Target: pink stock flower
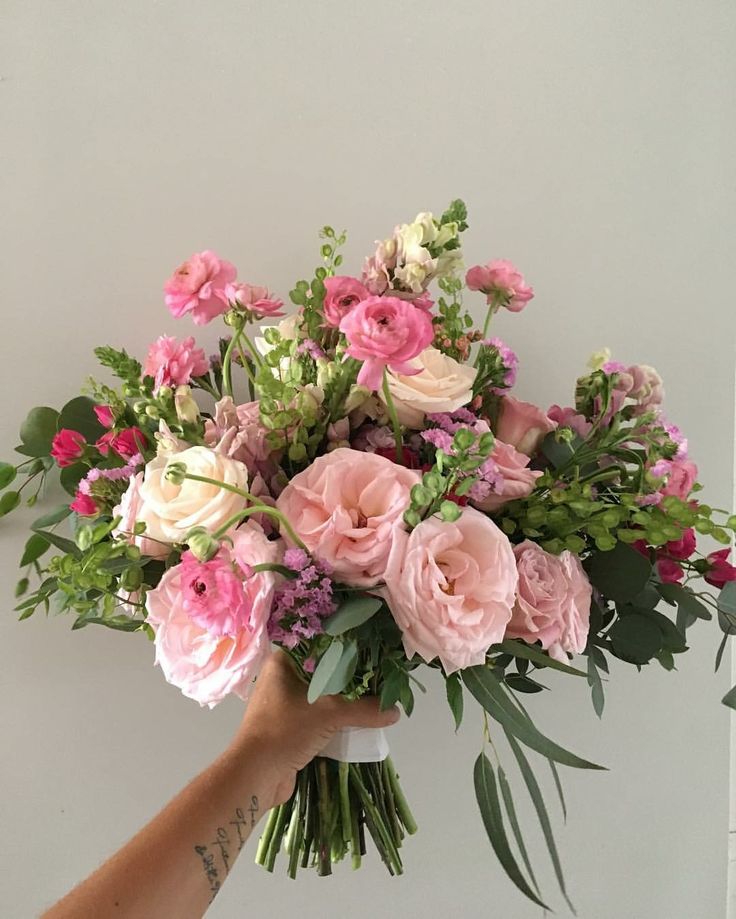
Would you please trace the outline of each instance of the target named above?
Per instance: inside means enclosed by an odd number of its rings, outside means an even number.
[[[77,490],[74,500],[70,503],[69,507],[74,511],[81,516],[95,516],[99,511],[99,507],[93,498],[79,490]]]
[[[231,397],[225,396],[215,404],[214,418],[205,420],[204,439],[205,444],[217,452],[245,464],[253,476],[258,473],[267,481],[279,470],[273,452],[266,438],[267,430],[261,422],[259,405],[257,401],[245,403],[236,406]]]
[[[377,296],[383,295],[389,287],[391,273],[396,266],[397,256],[396,241],[392,238],[377,243],[377,247],[373,255],[365,259],[362,275],[363,281],[370,293]]]
[[[466,284],[469,289],[483,292],[490,300],[497,298],[502,306],[513,312],[520,312],[534,296],[533,288],[526,283],[523,277],[511,262],[503,259],[489,261],[486,265],[472,266],[466,274]]]
[[[409,505],[411,488],[420,481],[419,473],[402,467],[375,453],[363,453],[349,448],[339,448],[318,458],[290,481],[277,500],[277,507],[289,520],[296,533],[314,557],[325,563],[333,570],[336,579],[353,586],[369,587],[376,585],[383,578],[391,545],[396,533],[404,528],[403,513]]]
[[[372,296],[358,303],[341,321],[340,329],[347,337],[349,344],[346,354],[363,362],[357,378],[358,384],[375,391],[380,388],[384,369],[388,367],[396,373],[410,375],[420,371],[409,362],[432,343],[434,333],[431,317],[424,311],[413,306],[410,302],[392,296],[380,297]]]
[[[547,412],[547,416],[556,423],[559,428],[570,428],[583,440],[587,437],[592,428],[592,423],[587,420],[582,414],[577,413],[575,409],[571,407],[561,407],[555,404],[550,407]]]
[[[109,431],[100,437],[95,445],[100,453],[105,456],[109,455],[110,449],[125,459],[130,459],[144,450],[147,446],[147,438],[139,427],[130,427],[118,432]]]
[[[237,273],[235,268],[231,263],[220,259],[212,250],[205,250],[192,256],[177,268],[173,275],[167,281],[164,287],[166,304],[174,317],[179,318],[190,313],[193,320],[198,325],[206,324],[227,310],[227,304],[218,295],[218,291],[223,290],[227,284],[234,281]]]
[[[283,301],[273,296],[266,287],[241,283],[227,283],[223,290],[217,292],[218,297],[228,306],[234,304],[252,312],[258,319],[267,318],[275,318],[283,316]]]
[[[59,467],[66,467],[72,465],[83,456],[86,445],[86,440],[83,434],[77,431],[70,429],[61,429],[53,438],[50,454],[54,459]]]
[[[481,510],[488,512],[493,512],[509,501],[525,497],[533,491],[536,480],[543,472],[527,468],[531,459],[512,446],[496,439],[489,461],[495,466],[495,478],[494,490],[486,496],[473,500],[473,504]]]
[[[144,374],[154,378],[156,392],[163,386],[174,387],[187,384],[193,377],[202,376],[209,371],[209,362],[203,349],[196,348],[194,337],[188,337],[179,343],[176,338],[164,335],[159,337],[150,347],[143,370]]]
[[[698,471],[697,465],[693,461],[677,459],[673,460],[661,460],[650,469],[650,473],[657,478],[665,478],[665,482],[658,490],[662,496],[674,496],[683,500],[687,499],[697,479]]]
[[[706,558],[711,567],[708,572],[703,576],[706,582],[715,587],[722,589],[726,583],[736,580],[736,567],[729,562],[730,548],[724,548],[710,553]]]
[[[207,571],[207,580],[198,580],[196,571],[185,563],[170,568],[147,597],[148,621],[155,633],[156,663],[161,667],[167,681],[180,689],[184,695],[211,708],[232,692],[245,700],[249,686],[269,652],[267,626],[276,579],[274,572],[264,571],[245,576],[255,565],[279,562],[281,553],[280,544],[269,541],[257,526],[250,521],[232,534],[233,548],[227,552],[234,576],[241,569],[243,581],[240,594],[232,579],[225,577],[218,582],[212,570]],[[228,606],[228,600],[237,600],[235,616]],[[233,634],[223,634],[223,626],[237,629]],[[194,574],[194,580],[187,582],[186,574]]]
[[[537,453],[544,438],[548,433],[556,429],[557,423],[549,418],[543,411],[533,404],[517,399],[512,396],[508,395],[502,397],[500,411],[494,433],[498,439],[516,448],[519,452],[532,456]]]
[[[110,428],[114,422],[114,416],[111,407],[105,404],[97,404],[93,408],[98,421],[103,427]]]
[[[567,653],[580,653],[585,649],[589,628],[589,617],[592,589],[578,557],[566,549],[560,556],[552,555],[530,540],[526,540],[513,548],[517,565],[519,578],[517,595],[512,617],[506,633],[508,637],[521,639],[531,644],[539,641],[544,649],[556,660],[567,662]]]
[[[335,276],[324,278],[325,292],[323,307],[325,322],[330,327],[339,328],[343,318],[356,304],[369,297],[370,293],[362,283],[353,277],[345,276]]]
[[[516,564],[509,539],[489,518],[472,508],[465,508],[457,521],[450,523],[431,517],[424,520],[409,534],[402,530],[396,534],[389,558],[385,578],[390,608],[401,631],[405,652],[410,659],[416,653],[428,663],[438,657],[447,673],[484,663],[489,646],[502,640],[510,618],[517,584]]]

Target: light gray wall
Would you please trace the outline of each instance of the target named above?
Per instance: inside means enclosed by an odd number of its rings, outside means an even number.
[[[539,296],[521,316],[502,316],[495,329],[516,347],[522,360],[520,393],[541,403],[570,400],[573,381],[593,349],[608,343],[620,360],[651,362],[666,376],[670,415],[688,432],[713,504],[728,505],[732,478],[734,314],[727,263],[732,254],[734,6],[728,1],[440,2],[255,2],[6,0],[0,3],[0,108],[3,206],[0,285],[3,404],[0,439],[6,459],[27,406],[70,398],[93,367],[92,346],[105,342],[139,353],[160,332],[187,334],[162,308],[161,283],[181,258],[208,246],[237,262],[245,279],[272,284],[282,295],[315,264],[316,230],[325,221],[351,229],[348,268],[399,221],[463,195],[471,207],[468,260],[505,256],[519,263]],[[37,913],[113,851],[226,743],[241,713],[238,702],[203,712],[162,681],[146,639],[90,629],[72,635],[69,620],[15,622],[10,600],[24,519],[0,523],[3,590],[0,683],[0,913],[13,919]],[[615,667],[603,724],[594,717],[584,683],[551,678],[555,691],[532,702],[539,720],[552,736],[611,767],[606,774],[567,774],[570,821],[558,836],[581,919],[721,919],[725,915],[729,765],[727,712],[719,703],[729,676],[711,674],[719,631],[701,622],[677,673]],[[472,709],[460,737],[454,737],[440,688],[435,684],[410,721],[394,731],[393,748],[422,830],[406,847],[407,877],[390,882],[373,857],[357,876],[345,869],[332,879],[269,877],[244,856],[212,911],[212,916],[316,917],[541,915],[519,899],[494,862],[475,810],[470,771],[480,742],[480,721]]]

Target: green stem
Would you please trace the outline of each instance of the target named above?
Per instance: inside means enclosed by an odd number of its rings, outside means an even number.
[[[223,357],[222,368],[223,390],[224,395],[233,396],[232,379],[232,357],[234,349],[237,347],[242,330],[242,326],[239,328],[234,328],[233,334],[227,347]]]
[[[318,867],[318,875],[326,876],[331,874],[331,848],[329,836],[329,805],[330,801],[329,788],[327,777],[327,761],[323,758],[319,758],[317,762],[318,783],[318,802],[319,806],[318,815],[317,849]]]
[[[241,337],[243,338],[248,349],[253,358],[253,362],[258,370],[263,366],[263,359],[246,333],[243,330]],[[241,350],[241,355],[245,362],[245,357],[243,356]]]
[[[417,825],[402,789],[394,766],[391,757],[386,758],[386,765],[390,780],[399,815],[406,831],[410,836],[417,832]]]
[[[399,465],[403,465],[403,444],[402,433],[395,407],[390,391],[388,379],[387,369],[384,367],[383,382],[383,391],[384,397],[394,433],[396,452],[396,461]]]
[[[263,866],[266,864],[266,858],[275,826],[278,819],[278,807],[270,809],[263,833],[260,838],[255,859],[256,864]]]

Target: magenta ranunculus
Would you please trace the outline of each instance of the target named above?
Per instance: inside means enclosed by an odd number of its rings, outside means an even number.
[[[729,562],[730,548],[724,548],[710,553],[706,558],[711,567],[708,572],[703,576],[706,582],[717,588],[722,589],[726,583],[736,580],[736,567]]]
[[[192,378],[206,374],[209,369],[209,362],[203,349],[196,347],[194,337],[188,337],[181,341],[171,336],[162,335],[150,346],[143,370],[144,374],[154,378],[156,392],[163,386],[174,387],[189,383]]]
[[[227,310],[227,305],[218,294],[229,283],[234,281],[237,273],[236,269],[230,262],[220,259],[211,249],[195,254],[179,266],[164,285],[165,301],[172,315],[177,319],[190,313],[195,324],[204,325]]]
[[[546,434],[556,429],[557,423],[549,418],[543,411],[533,404],[521,400],[509,395],[502,397],[500,410],[494,433],[498,439],[516,448],[520,452],[532,457],[537,452]]]
[[[336,276],[324,278],[325,292],[323,307],[323,312],[326,324],[334,328],[339,328],[341,322],[345,315],[358,303],[370,296],[369,290],[358,280],[349,276]]]
[[[526,283],[523,277],[509,260],[497,259],[489,262],[485,265],[478,265],[470,268],[466,274],[466,283],[469,289],[483,292],[488,297],[489,301],[494,300],[512,312],[520,312],[534,296],[533,288]]]
[[[114,416],[111,407],[105,404],[96,404],[93,408],[98,421],[103,427],[110,428],[114,425]]]
[[[391,545],[396,533],[404,529],[403,514],[409,505],[411,488],[420,481],[420,473],[402,467],[379,455],[346,448],[339,448],[318,458],[307,468],[292,478],[277,500],[277,507],[289,520],[296,533],[313,555],[332,569],[336,579],[353,586],[367,587],[374,586],[383,578]]]
[[[86,445],[86,440],[83,434],[77,431],[70,429],[62,429],[56,433],[53,439],[50,454],[56,462],[59,467],[64,467],[72,465],[83,456]]]
[[[586,648],[592,589],[578,557],[568,550],[557,556],[549,553],[529,539],[514,547],[519,578],[517,595],[512,618],[506,633],[508,637],[521,639],[531,644],[539,641],[544,649],[555,659],[567,663],[567,653],[580,653]]]
[[[517,584],[516,564],[510,542],[504,533],[485,515],[471,508],[465,508],[457,521],[449,523],[432,516],[424,520],[408,534],[404,530],[396,534],[388,563],[385,578],[390,607],[402,634],[404,648],[408,657],[418,654],[428,663],[438,657],[447,673],[485,662],[487,649],[493,644],[502,641],[510,618]]]
[[[229,549],[223,545],[215,557],[205,562],[199,560],[189,551],[182,554],[180,567],[181,573],[182,605],[194,623],[215,637],[234,636],[247,626],[250,613],[250,606],[244,585],[245,573],[235,562]]]
[[[69,507],[74,511],[81,516],[96,516],[99,512],[99,508],[97,504],[91,496],[77,490],[74,500],[70,503]]]
[[[493,512],[507,502],[529,495],[533,490],[537,478],[543,474],[541,471],[528,469],[530,458],[512,446],[496,439],[489,461],[495,466],[493,477],[495,481],[494,490],[486,496],[479,499],[474,499],[472,503],[482,511]]]
[[[229,283],[218,293],[218,297],[228,306],[233,304],[249,311],[254,314],[257,319],[284,317],[283,306],[283,301],[273,296],[266,287],[242,283]]]
[[[346,354],[363,362],[357,378],[358,384],[375,391],[380,388],[384,369],[388,367],[396,373],[409,376],[420,371],[409,362],[432,343],[434,333],[431,316],[425,311],[414,307],[411,302],[389,296],[379,297],[371,296],[355,305],[342,319],[340,329],[347,337],[349,345]]]

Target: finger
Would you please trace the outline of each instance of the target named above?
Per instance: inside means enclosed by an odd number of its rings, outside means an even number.
[[[381,728],[390,726],[396,723],[400,716],[399,709],[395,706],[381,711],[379,705],[379,699],[372,697],[350,702],[343,699],[335,699],[338,703],[336,711],[337,721],[341,727],[349,727]]]

